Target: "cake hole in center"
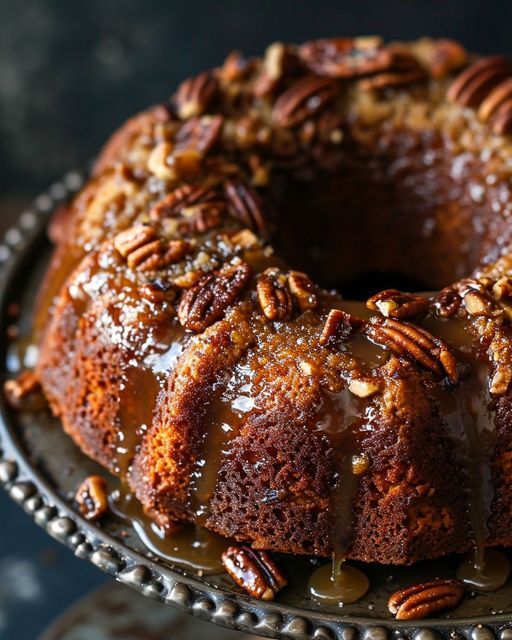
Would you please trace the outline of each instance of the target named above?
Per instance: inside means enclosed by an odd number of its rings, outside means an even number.
[[[279,222],[275,243],[282,256],[295,268],[306,272],[325,288],[336,288],[347,298],[364,299],[382,289],[393,288],[411,291],[435,291],[471,274],[482,262],[495,261],[506,241],[510,242],[511,230],[506,224],[506,217],[495,213],[497,204],[481,185],[485,169],[480,158],[466,154],[462,171],[459,158],[446,148],[439,133],[388,132],[380,133],[380,138],[367,145],[356,144],[340,153],[336,172],[322,172],[312,180],[289,180],[276,185],[274,203],[283,216]]]

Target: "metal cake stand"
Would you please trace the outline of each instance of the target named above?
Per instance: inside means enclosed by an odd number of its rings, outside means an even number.
[[[389,595],[399,587],[432,577],[452,575],[457,558],[450,558],[409,568],[392,568],[364,567],[372,586],[365,598],[358,603],[341,608],[322,606],[309,597],[306,589],[307,579],[318,562],[312,559],[282,556],[279,561],[288,575],[289,585],[278,597],[276,602],[263,602],[248,597],[224,575],[200,577],[168,564],[148,551],[129,527],[113,517],[107,517],[100,525],[87,522],[76,510],[72,498],[81,481],[91,473],[106,473],[80,452],[46,410],[35,412],[15,412],[7,406],[2,395],[0,402],[0,483],[12,498],[49,534],[72,550],[77,557],[86,560],[146,597],[174,606],[210,622],[260,636],[320,640],[381,640],[396,639],[434,640],[445,637],[473,640],[512,640],[512,584],[495,593],[467,597],[459,608],[445,617],[416,622],[395,621],[390,617],[386,604]],[[30,318],[36,291],[50,253],[50,245],[46,238],[46,226],[51,212],[80,188],[84,179],[83,173],[71,172],[36,199],[31,209],[21,215],[16,226],[9,230],[0,246],[0,364],[2,381],[16,374],[20,369],[19,345],[7,338],[9,325],[14,323],[8,308],[15,302],[22,311],[15,322],[21,336],[29,334]]]

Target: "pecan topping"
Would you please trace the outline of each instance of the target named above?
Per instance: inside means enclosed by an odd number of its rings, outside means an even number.
[[[378,380],[370,378],[353,378],[349,383],[348,387],[351,392],[355,395],[362,398],[370,397],[379,391],[380,387]]]
[[[183,209],[183,216],[189,219],[180,226],[180,230],[184,233],[203,233],[220,225],[226,206],[225,202],[221,201],[211,201],[202,203]]]
[[[268,233],[268,227],[266,219],[265,207],[261,198],[255,189],[247,182],[240,178],[226,181],[224,189],[229,211],[233,217],[238,219],[245,225],[251,229],[260,232],[265,238]]]
[[[315,308],[318,304],[318,298],[316,294],[316,287],[312,280],[304,273],[296,271],[291,271],[288,277],[288,286],[298,305],[301,311],[304,311]]]
[[[447,97],[450,101],[465,107],[478,107],[493,89],[507,77],[510,77],[512,73],[512,66],[508,59],[502,56],[492,56],[478,61],[462,72],[454,81],[448,90]]]
[[[499,364],[494,372],[489,384],[489,390],[492,395],[504,395],[508,391],[512,377],[512,368],[508,365]]]
[[[176,135],[174,151],[192,151],[204,156],[209,153],[216,143],[221,133],[223,122],[223,117],[219,115],[213,116],[205,116],[192,118],[185,123]]]
[[[389,289],[380,292],[367,300],[366,305],[370,310],[378,310],[383,316],[398,319],[410,318],[426,314],[428,311],[429,304],[427,299],[416,294],[406,293],[393,289]]]
[[[266,49],[262,64],[261,72],[253,87],[253,91],[254,95],[261,97],[269,94],[275,90],[279,85],[282,78],[294,71],[298,64],[298,60],[296,54],[292,51],[291,47],[280,42],[275,42]]]
[[[107,500],[107,486],[104,478],[97,475],[87,477],[79,488],[74,498],[78,504],[81,513],[87,520],[95,521],[102,517],[107,510],[108,505]]]
[[[182,297],[178,307],[178,317],[182,325],[187,329],[197,332],[203,331],[209,326],[222,317],[229,305],[233,303],[248,283],[251,273],[249,265],[241,261],[234,264],[225,264],[219,271],[205,274],[196,285],[186,291]]]
[[[483,290],[469,289],[469,291],[463,293],[463,302],[466,309],[470,315],[487,317],[491,317],[502,314],[502,310],[496,307],[492,300],[491,301]]]
[[[432,581],[418,584],[398,591],[392,595],[388,602],[389,611],[399,619],[408,620],[424,618],[433,614],[452,609],[459,605],[464,595],[464,587],[461,581],[454,579],[437,579]]]
[[[300,79],[281,95],[276,102],[272,114],[273,120],[279,125],[287,128],[296,126],[323,109],[327,104],[333,100],[338,92],[338,85],[330,79],[311,75]]]
[[[487,121],[497,113],[499,118],[499,114],[504,112],[512,103],[512,78],[508,78],[492,89],[482,102],[478,110],[478,117],[483,121]]]
[[[257,291],[259,303],[264,314],[269,320],[284,320],[291,314],[293,307],[293,301],[287,284],[286,277],[277,270],[271,268],[260,274],[257,280]]]
[[[273,600],[275,596],[288,582],[269,553],[265,551],[255,550],[248,546],[242,546],[230,546],[222,555],[222,560],[227,572],[239,586],[246,590],[253,597],[265,600]]]
[[[494,283],[492,287],[492,292],[493,296],[496,300],[500,300],[504,298],[508,298],[512,296],[512,278],[505,276],[503,276]]]
[[[196,76],[187,79],[180,85],[172,101],[175,110],[180,119],[186,120],[192,117],[202,115],[213,100],[218,88],[218,83],[214,76],[209,72],[203,72]]]
[[[458,380],[457,361],[446,345],[439,339],[420,327],[388,318],[373,317],[366,327],[366,333],[374,342],[389,349],[398,355],[419,362],[426,368],[439,375],[446,375],[451,383],[455,384]]]
[[[319,339],[320,346],[337,346],[341,343],[350,339],[364,324],[363,320],[344,311],[339,309],[331,309],[329,313],[323,328],[322,333]]]
[[[216,197],[214,190],[205,185],[193,186],[187,185],[178,188],[154,205],[150,212],[150,218],[155,221],[168,217],[177,217],[185,207],[212,200]]]
[[[393,59],[392,52],[383,46],[382,40],[377,37],[368,37],[366,38],[338,38],[320,39],[303,44],[299,48],[299,56],[312,71],[318,75],[334,78],[350,78],[385,71],[391,67]]]
[[[359,87],[363,90],[377,90],[411,84],[417,82],[424,80],[426,77],[426,72],[417,59],[407,52],[399,51],[395,51],[389,70],[360,80]]]
[[[26,407],[24,400],[33,394],[37,394],[41,389],[41,387],[39,379],[33,371],[27,371],[22,372],[17,378],[6,381],[4,385],[4,394],[9,405],[13,408],[19,410]],[[31,408],[28,406],[32,403],[28,403],[26,408]],[[33,408],[37,408],[37,404]]]
[[[449,286],[440,291],[434,304],[437,314],[442,317],[448,318],[454,316],[459,310],[462,304],[462,300],[456,288],[452,286]]]
[[[166,244],[158,237],[154,227],[142,225],[136,225],[116,235],[114,239],[114,247],[126,260],[129,268],[140,271],[148,271],[161,268],[180,261],[191,249],[190,242],[183,240],[174,240]]]
[[[448,39],[438,39],[440,40],[428,41],[424,44],[420,45],[420,54],[432,77],[438,79],[443,78],[452,72],[462,67],[466,64],[468,56],[464,47],[458,42]]]
[[[158,279],[140,286],[140,292],[142,297],[154,303],[158,303],[173,302],[176,297],[176,291],[173,287],[171,282],[160,280]]]
[[[226,58],[220,71],[222,80],[227,84],[243,80],[251,72],[253,65],[248,61],[237,51],[232,51]]]
[[[492,122],[492,130],[495,134],[500,135],[504,135],[508,134],[512,132],[512,100],[507,100],[500,108]]]

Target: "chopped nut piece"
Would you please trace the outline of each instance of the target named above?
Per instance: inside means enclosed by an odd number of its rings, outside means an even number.
[[[498,300],[505,298],[511,297],[512,293],[512,279],[506,276],[505,276],[498,279],[494,284],[492,288],[492,293],[495,299]]]
[[[370,461],[364,453],[359,455],[352,455],[352,470],[354,474],[358,476],[364,474],[368,470],[370,465]]]
[[[499,365],[491,378],[490,383],[489,390],[491,394],[500,396],[505,394],[508,390],[512,379],[512,370],[511,366]]]
[[[416,294],[405,293],[394,289],[389,289],[380,292],[367,300],[366,306],[372,310],[378,310],[385,317],[389,317],[398,319],[411,318],[417,316],[427,314],[429,304],[427,299]]]
[[[35,373],[27,370],[23,372],[16,378],[5,382],[4,387],[4,393],[7,401],[12,408],[19,410],[25,407],[23,400],[32,394],[40,391],[41,387],[39,379]]]
[[[439,579],[429,582],[421,583],[401,590],[392,595],[388,602],[389,611],[398,619],[407,620],[422,619],[435,613],[452,609],[459,605],[464,595],[464,587],[461,581],[454,579]]]
[[[251,249],[259,245],[259,240],[253,232],[248,229],[243,229],[230,237],[230,241],[234,246],[238,246],[244,249]]]
[[[236,583],[245,590],[253,597],[264,600],[273,600],[275,596],[288,582],[269,553],[265,551],[255,550],[247,546],[242,546],[230,546],[222,555],[222,560],[226,570]]]
[[[364,320],[356,317],[340,309],[332,309],[329,313],[323,328],[322,333],[319,339],[320,346],[336,346],[352,337],[352,335],[364,325]]]
[[[378,392],[380,388],[378,382],[372,379],[359,379],[355,378],[350,381],[348,386],[350,391],[355,395],[362,398],[370,397],[371,396]]]
[[[147,165],[148,170],[160,179],[165,181],[174,179],[175,173],[173,169],[168,165],[168,160],[171,156],[173,149],[173,145],[168,142],[160,142],[155,147],[150,154],[148,158]]]
[[[94,475],[85,479],[79,488],[74,498],[78,504],[81,513],[87,520],[95,521],[102,517],[107,510],[108,505],[107,498],[107,488],[105,479],[99,475]]]

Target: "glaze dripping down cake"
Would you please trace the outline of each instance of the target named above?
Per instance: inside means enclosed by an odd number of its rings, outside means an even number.
[[[169,101],[131,118],[107,142],[82,193],[56,215],[49,230],[56,247],[41,293],[35,323],[41,339],[37,373],[53,412],[84,452],[124,479],[155,522],[171,531],[185,520],[261,549],[399,564],[512,542],[512,406],[510,393],[512,338],[511,191],[512,65],[503,57],[475,58],[452,40],[386,44],[373,38],[319,40],[296,46],[274,43],[260,60],[230,54],[222,66],[185,80]],[[437,292],[418,294],[388,288],[399,282],[402,289]]]

